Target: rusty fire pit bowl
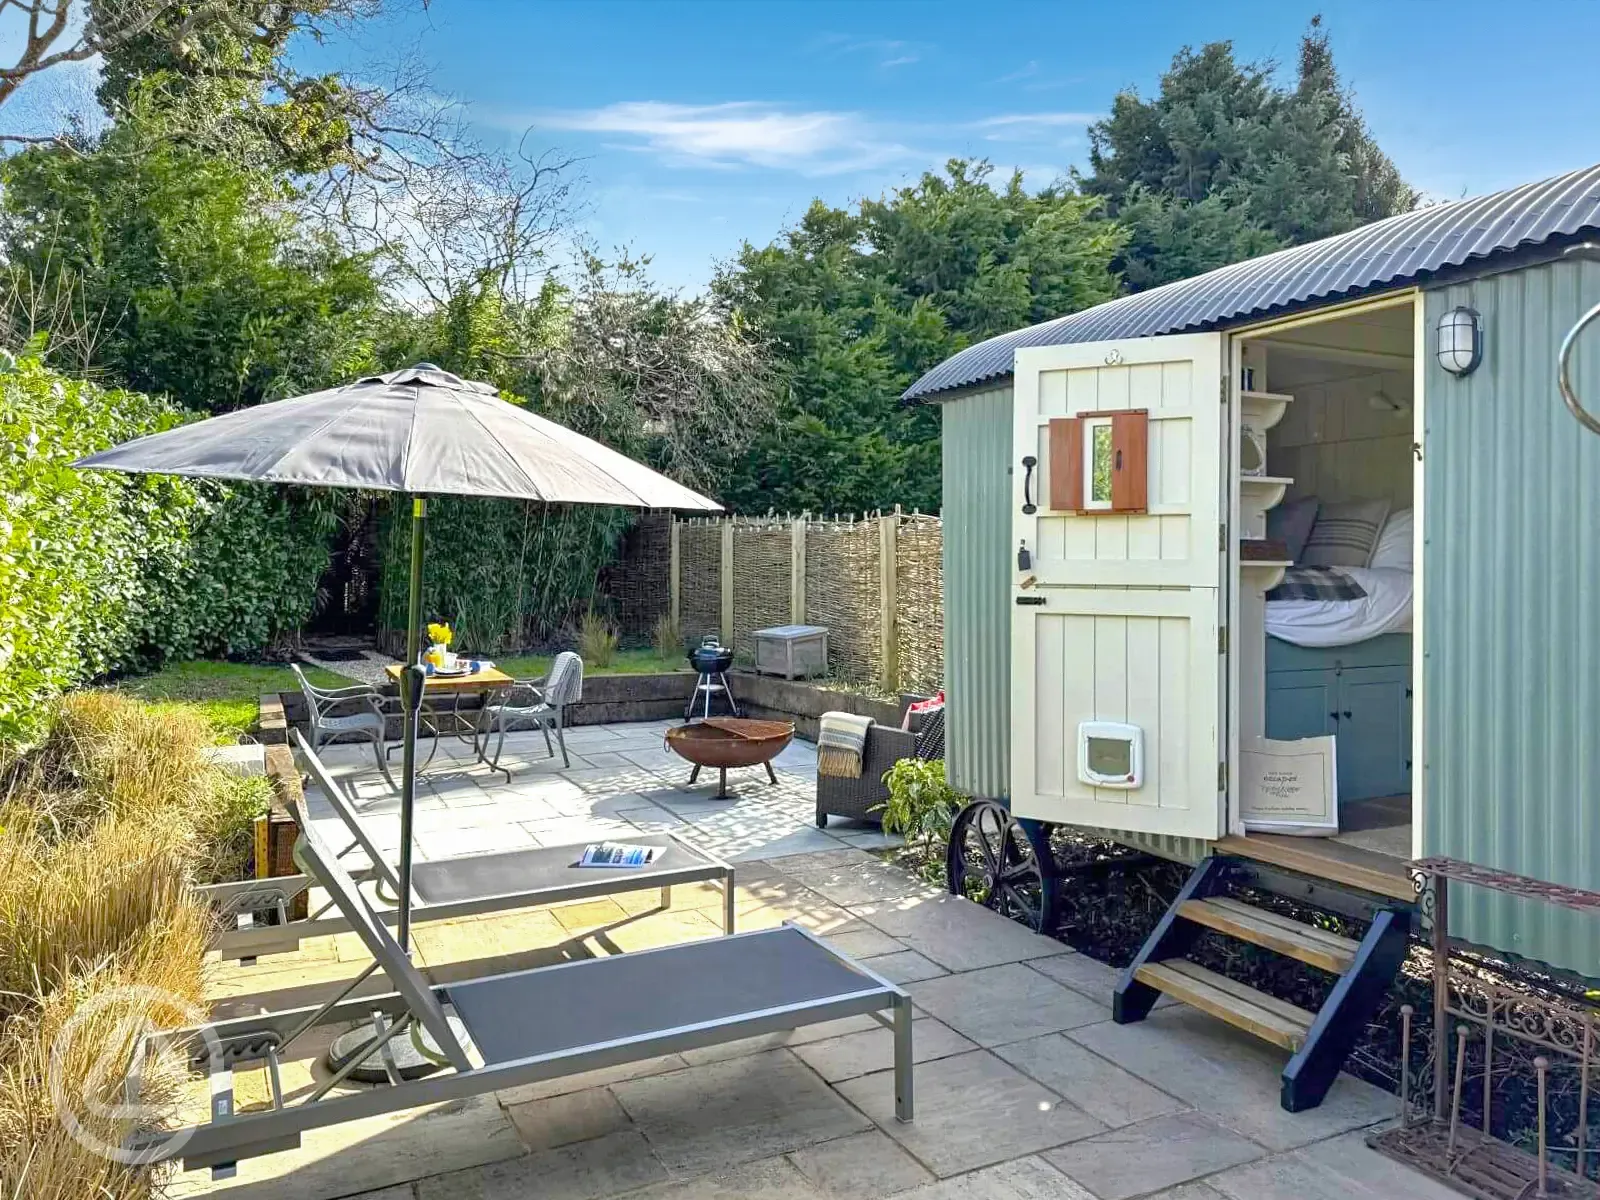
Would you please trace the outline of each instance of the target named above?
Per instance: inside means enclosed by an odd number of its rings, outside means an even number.
[[[702,767],[718,768],[720,782],[717,798],[728,798],[726,787],[726,770],[764,765],[770,781],[777,782],[770,762],[791,742],[794,732],[793,723],[742,718],[710,718],[702,721],[673,728],[666,733],[667,743],[678,755],[694,765],[688,785],[695,784]]]

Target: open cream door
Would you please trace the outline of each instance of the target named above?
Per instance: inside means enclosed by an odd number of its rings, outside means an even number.
[[[1226,382],[1223,334],[1193,334],[1018,350],[1015,361],[1013,549],[1028,551],[1013,579],[1011,805],[1019,816],[1107,829],[1210,839],[1222,832],[1225,808],[1224,664],[1218,631],[1224,604]]]

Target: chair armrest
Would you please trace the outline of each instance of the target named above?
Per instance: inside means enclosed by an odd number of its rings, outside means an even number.
[[[900,729],[875,724],[869,730],[863,750],[863,777],[870,776],[876,779],[901,759],[915,756],[916,739],[914,734]]]
[[[373,685],[357,683],[349,686],[338,688],[326,688],[308,684],[311,690],[319,699],[328,700],[338,700],[358,698],[371,694],[376,694],[377,689]]]

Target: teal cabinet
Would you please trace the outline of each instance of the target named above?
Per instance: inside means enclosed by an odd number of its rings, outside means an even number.
[[[1267,676],[1266,737],[1276,740],[1294,740],[1337,733],[1335,717],[1337,706],[1338,673],[1332,669],[1269,672]]]
[[[1266,736],[1277,741],[1332,735],[1336,738],[1338,797],[1341,802],[1410,793],[1411,787],[1411,639],[1404,635],[1390,635],[1353,646],[1314,650],[1268,640],[1266,683]]]
[[[1402,667],[1360,667],[1340,673],[1338,691],[1337,768],[1340,800],[1408,794],[1411,790],[1410,773],[1410,670]]]

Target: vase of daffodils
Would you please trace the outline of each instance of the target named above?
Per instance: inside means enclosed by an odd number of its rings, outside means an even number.
[[[430,644],[423,656],[424,663],[443,669],[447,669],[453,666],[455,657],[449,648],[453,640],[453,632],[448,623],[429,623],[426,629]]]

